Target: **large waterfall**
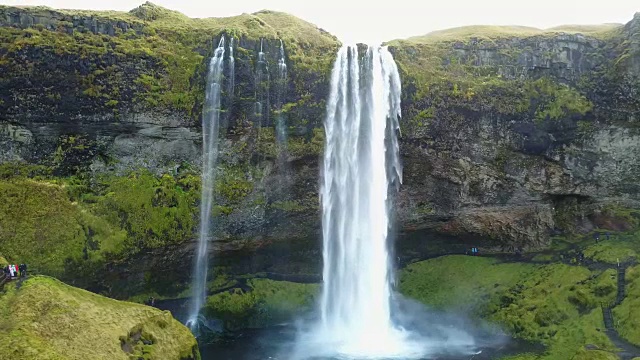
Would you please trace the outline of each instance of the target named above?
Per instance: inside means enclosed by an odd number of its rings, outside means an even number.
[[[223,35],[210,61],[206,80],[205,99],[202,120],[203,147],[202,187],[201,194],[199,238],[195,266],[195,275],[193,279],[193,295],[187,324],[193,331],[200,325],[199,314],[206,298],[206,289],[208,262],[208,242],[210,237],[212,218],[213,193],[218,153],[220,122],[221,92],[224,66],[225,40]]]
[[[337,354],[352,357],[382,357],[412,356],[413,351],[403,330],[395,326],[392,320],[390,303],[392,271],[387,240],[390,204],[388,193],[401,182],[397,135],[399,128],[401,84],[396,64],[386,47],[369,47],[363,56],[359,56],[357,47],[348,46],[340,49],[332,74],[330,95],[325,123],[326,141],[322,186],[322,208],[324,283],[321,300],[321,336],[327,339]]]

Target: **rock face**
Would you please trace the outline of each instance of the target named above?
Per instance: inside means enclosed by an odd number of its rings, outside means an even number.
[[[573,223],[560,220],[563,203],[570,199],[584,201],[595,211],[605,203],[615,202],[622,206],[637,207],[639,198],[635,180],[640,174],[640,141],[638,130],[638,73],[633,67],[634,56],[629,57],[625,42],[638,20],[637,16],[631,23],[613,32],[619,36],[604,40],[580,34],[548,33],[527,36],[490,39],[475,36],[465,40],[446,42],[436,41],[428,37],[392,43],[399,63],[405,74],[403,146],[405,181],[398,205],[399,220],[416,229],[427,227],[475,238],[491,239],[491,243],[507,249],[545,247],[553,230],[572,231]],[[417,67],[426,63],[433,67],[429,78],[422,77]]]
[[[225,84],[235,79],[235,89],[223,91],[223,118],[227,136],[222,144],[216,206],[215,250],[226,254],[217,265],[231,272],[318,273],[320,219],[318,201],[319,158],[323,148],[322,124],[331,66],[339,41],[322,30],[283,13],[263,12],[226,19],[193,19],[148,3],[128,13],[72,12],[38,8],[0,7],[0,163],[23,162],[44,165],[60,178],[83,175],[91,196],[106,197],[103,176],[126,176],[141,169],[178,178],[188,171],[197,176],[201,160],[201,113],[207,63],[222,34],[227,37],[227,58],[230,38],[235,38],[235,72],[225,71]],[[403,111],[401,149],[405,180],[396,200],[396,219],[401,235],[423,230],[468,238],[484,247],[507,250],[546,247],[552,233],[592,229],[610,207],[638,207],[640,202],[640,79],[640,14],[625,26],[546,31],[514,29],[462,29],[388,43],[403,77]],[[168,246],[145,243],[127,224],[130,210],[117,210],[108,223],[128,234],[125,250],[114,257],[129,270],[106,265],[99,285],[93,277],[81,285],[123,297],[146,290],[142,287],[115,289],[119,278],[154,284],[153,268],[175,269],[190,261],[191,245],[182,240]],[[276,82],[281,38],[284,44],[289,76],[284,92]],[[288,129],[287,152],[276,146],[275,123],[277,116],[284,116]],[[284,266],[273,249],[287,248],[291,266]],[[169,236],[148,230],[142,235],[163,240]],[[103,217],[88,200],[78,204]],[[261,47],[266,57],[266,66],[256,61]],[[170,206],[172,199],[154,202],[153,207]],[[200,191],[176,181],[181,191]],[[188,271],[182,271],[172,281],[188,279]],[[245,262],[247,251],[258,260]],[[197,208],[191,214],[197,223]]]

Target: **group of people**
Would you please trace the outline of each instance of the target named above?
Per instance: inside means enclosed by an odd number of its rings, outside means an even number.
[[[27,273],[27,265],[23,263],[18,265],[12,264],[6,265],[3,270],[8,279],[15,279],[19,277],[26,277]]]
[[[468,255],[475,256],[479,256],[479,249],[476,247],[472,247],[471,249],[466,251],[467,256]]]
[[[598,243],[600,239],[600,235],[602,235],[598,232],[595,232],[593,236],[594,236],[595,242]],[[605,233],[606,240],[609,240],[610,238],[610,233],[608,232]]]

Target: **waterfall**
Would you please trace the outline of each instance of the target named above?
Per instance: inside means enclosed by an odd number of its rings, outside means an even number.
[[[320,301],[321,323],[321,334],[341,356],[356,357],[411,357],[415,347],[408,341],[406,332],[392,322],[390,304],[392,271],[387,240],[390,205],[388,193],[402,181],[397,135],[399,128],[401,83],[396,64],[386,47],[369,47],[363,57],[359,56],[357,47],[346,46],[340,49],[332,73],[330,94],[325,122],[326,139],[321,187],[323,244],[323,288]]]
[[[200,324],[199,313],[206,299],[206,289],[208,262],[208,243],[211,233],[213,193],[218,152],[220,123],[221,93],[224,65],[225,40],[223,35],[210,61],[206,80],[205,99],[202,118],[203,150],[202,185],[200,211],[200,222],[199,235],[193,282],[193,294],[187,324],[192,330],[196,330]]]
[[[234,38],[230,38],[229,51],[229,74],[230,76],[228,86],[228,93],[232,95],[234,90],[235,84],[235,66],[234,49],[234,45],[235,43]]]
[[[287,75],[287,67],[285,57],[284,46],[282,40],[280,40],[280,56],[278,62],[279,75],[281,79],[286,79]]]
[[[228,97],[228,104],[229,104],[228,108],[231,108],[231,104],[233,103],[234,92],[235,88],[235,64],[234,51],[235,39],[232,37],[230,40],[229,47],[228,70],[229,78],[227,91]],[[227,117],[229,117],[230,111]]]
[[[269,80],[270,82],[268,65],[263,48],[263,39],[260,40],[260,48],[256,65],[256,73],[255,80],[256,94],[255,115],[259,122],[260,128],[264,123],[268,123],[269,107]]]
[[[286,170],[286,160],[288,155],[287,146],[287,129],[286,122],[283,112],[282,114],[287,85],[287,68],[284,48],[282,40],[280,40],[280,55],[278,61],[278,77],[277,82],[276,105],[277,114],[276,125],[276,139],[278,150],[278,156],[280,168],[284,173]]]

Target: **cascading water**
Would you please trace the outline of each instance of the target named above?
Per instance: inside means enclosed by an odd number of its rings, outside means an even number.
[[[231,98],[232,98],[235,86],[235,66],[234,49],[235,39],[231,37],[229,47],[229,64],[228,62],[229,70],[229,74],[230,76],[228,84],[228,93],[229,93]]]
[[[409,339],[409,334],[392,322],[390,302],[392,271],[387,241],[390,202],[387,196],[391,185],[399,185],[401,178],[397,133],[399,129],[401,83],[396,65],[391,55],[385,47],[369,47],[363,58],[359,56],[357,47],[348,46],[340,49],[332,73],[331,90],[325,123],[326,140],[323,169],[322,193],[323,261],[323,288],[320,307],[321,317],[319,329],[315,334],[316,340],[326,344],[338,357],[360,358],[419,357],[422,353],[421,347]]]
[[[210,61],[206,80],[205,99],[202,121],[203,145],[202,189],[201,194],[199,239],[194,272],[193,285],[193,294],[187,324],[195,333],[200,324],[199,314],[206,298],[206,287],[208,263],[208,242],[210,235],[212,218],[211,213],[213,198],[213,191],[218,153],[221,101],[221,92],[224,67],[225,39],[223,35]]]
[[[267,60],[263,51],[263,39],[261,39],[260,44],[260,52],[259,50],[256,66],[256,74],[255,78],[256,94],[255,115],[259,122],[260,126],[268,122],[269,108],[269,101],[268,103],[269,95],[270,77]]]
[[[278,149],[278,156],[280,168],[285,172],[285,168],[287,153],[287,130],[286,121],[283,112],[283,106],[286,93],[288,76],[287,75],[287,68],[284,47],[282,40],[280,40],[280,55],[278,61],[278,76],[277,83],[276,106],[277,111],[276,128],[276,138]]]
[[[388,241],[392,201],[389,195],[398,190],[402,179],[398,142],[400,111],[401,85],[398,69],[392,56],[386,47],[369,46],[365,54],[359,54],[356,46],[344,46],[339,51],[332,71],[330,96],[328,100],[325,122],[325,143],[321,189],[323,244],[323,284],[319,307],[320,317],[313,325],[299,321],[299,331],[292,351],[286,350],[289,359],[328,359],[335,360],[368,359],[424,359],[475,355],[479,353],[473,336],[465,330],[474,328],[471,324],[457,317],[434,313],[392,291],[393,269]],[[491,334],[483,338],[487,347],[505,343]]]

